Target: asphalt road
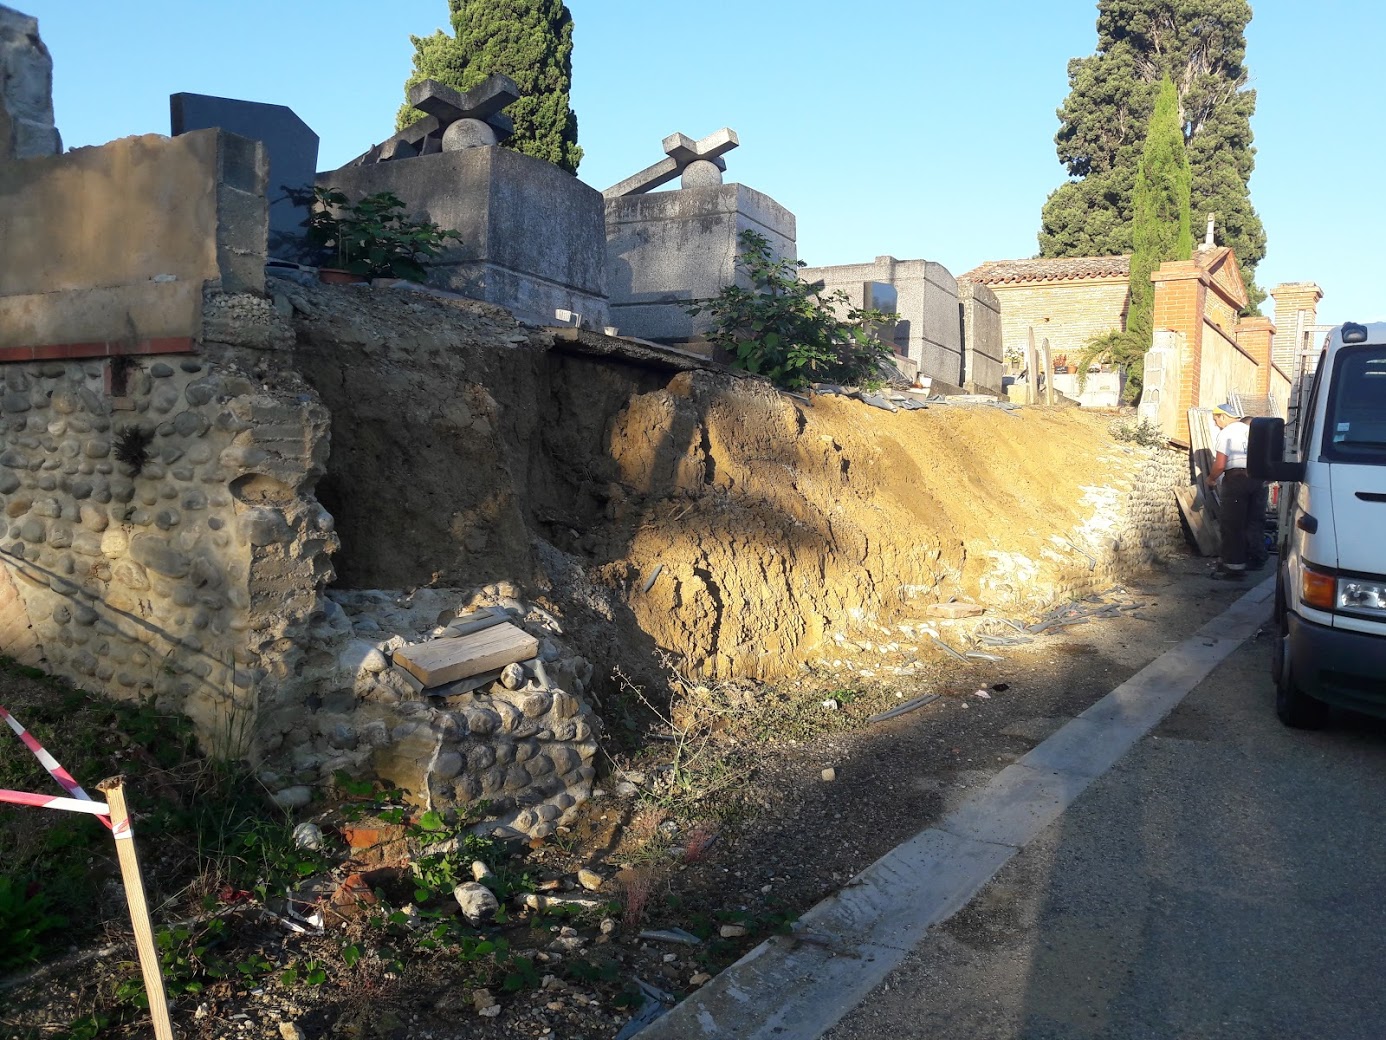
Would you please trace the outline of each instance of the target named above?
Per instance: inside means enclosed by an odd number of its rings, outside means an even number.
[[[1386,1026],[1386,725],[1345,714],[1319,734],[1285,730],[1274,717],[1266,635],[1246,643],[1193,691],[1173,713],[1002,869],[965,909],[935,929],[868,999],[825,1035],[833,1040],[893,1038],[1199,1040],[1206,1038],[1384,1038]]]

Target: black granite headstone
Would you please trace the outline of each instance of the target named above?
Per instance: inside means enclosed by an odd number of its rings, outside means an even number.
[[[269,163],[269,256],[278,259],[303,261],[312,259],[305,237],[304,223],[311,209],[311,195],[316,173],[319,136],[287,106],[247,101],[183,92],[170,95],[171,132],[174,136],[194,130],[216,128],[261,142],[266,146]]]

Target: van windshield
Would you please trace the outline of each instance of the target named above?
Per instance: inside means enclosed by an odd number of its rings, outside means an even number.
[[[1341,348],[1335,359],[1323,446],[1324,457],[1334,461],[1386,466],[1386,344]]]

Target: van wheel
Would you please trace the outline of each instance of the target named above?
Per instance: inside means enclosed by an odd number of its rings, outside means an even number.
[[[1295,678],[1288,634],[1283,634],[1274,649],[1273,673],[1276,679],[1276,713],[1281,722],[1289,727],[1300,729],[1319,729],[1326,723],[1328,715],[1328,705],[1307,695],[1299,688]]]

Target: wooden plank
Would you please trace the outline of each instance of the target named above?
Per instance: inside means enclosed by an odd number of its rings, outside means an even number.
[[[403,646],[393,653],[393,662],[412,673],[428,689],[503,667],[507,664],[535,657],[538,652],[538,640],[513,624],[503,623],[489,628],[453,638],[441,638],[422,643]]]
[[[1204,501],[1194,485],[1174,488],[1175,496],[1181,512],[1195,538],[1196,545],[1201,555],[1210,557],[1218,555],[1220,550],[1220,530],[1204,507]]]

